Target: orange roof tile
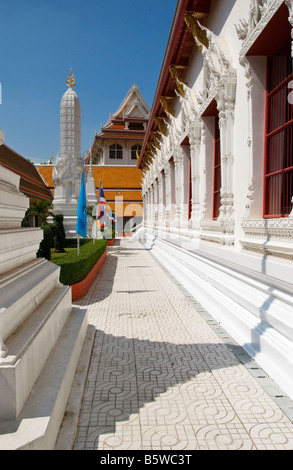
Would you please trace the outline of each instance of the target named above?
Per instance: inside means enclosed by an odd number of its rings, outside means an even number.
[[[103,130],[112,129],[119,129],[123,130],[125,129],[125,125],[124,123],[122,124],[111,124],[108,128],[104,128]]]
[[[120,203],[114,204],[116,203],[110,203],[109,206],[110,206],[112,211],[115,212],[116,216],[119,217],[131,217],[136,215],[137,216],[142,217],[143,215],[143,208],[142,204],[134,203]]]
[[[52,178],[52,176],[54,165],[35,165],[40,174],[43,178],[49,188],[54,188],[54,184]]]
[[[141,190],[141,174],[140,170],[136,167],[116,166],[93,166],[93,173],[97,189],[99,186],[100,178],[103,188],[133,188]]]
[[[113,188],[134,189],[141,190],[141,171],[137,167],[119,166],[93,166],[93,175],[95,180],[96,188],[99,188],[99,184],[100,178],[103,188],[115,189]],[[44,179],[46,183],[50,188],[54,188],[54,184],[52,178],[52,176],[54,165],[36,165],[37,169]]]
[[[117,134],[111,133],[107,133],[103,134],[103,140],[104,138],[115,139],[119,138],[121,139],[125,139],[125,138],[129,140],[130,138],[129,134],[127,133],[121,133]],[[132,139],[138,140],[142,140],[144,139],[144,135],[142,134],[134,134],[136,135],[132,136]]]
[[[104,191],[105,195],[106,201],[115,201],[115,197],[119,196],[117,197],[123,196],[124,201],[142,201],[142,195],[141,191],[122,191],[118,189],[117,191],[108,191],[106,190]],[[97,193],[98,195],[98,190]]]

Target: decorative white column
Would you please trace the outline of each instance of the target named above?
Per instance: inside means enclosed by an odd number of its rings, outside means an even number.
[[[180,147],[176,149],[174,157],[175,177],[176,202],[175,215],[175,222],[176,230],[179,230],[182,224],[183,210],[183,203],[184,201],[183,197],[184,193],[183,194],[184,188],[184,172],[183,155],[182,150]]]
[[[156,227],[156,214],[157,206],[156,208],[157,192],[157,185],[155,180],[154,178],[152,185],[152,227],[154,231]]]
[[[170,162],[166,162],[165,166],[164,167],[165,181],[166,201],[165,220],[166,226],[166,230],[169,231],[170,227],[171,218],[172,210],[172,203],[171,182],[171,169]]]
[[[164,219],[165,217],[164,213],[163,194],[163,176],[162,172],[159,172],[157,180],[157,190],[158,198],[157,202],[158,210],[157,208],[158,218],[158,227],[163,227],[164,223]]]
[[[191,166],[192,188],[192,205],[191,220],[192,228],[196,230],[200,230],[200,158],[201,136],[202,125],[199,121],[195,121],[192,131],[189,136],[190,148]]]
[[[151,191],[151,215],[152,227],[154,226],[155,220],[155,195],[154,182],[153,182],[150,189]]]
[[[234,115],[235,99],[236,85],[235,76],[227,77],[223,81],[223,86],[217,96],[217,105],[219,112],[220,140],[221,146],[221,199],[220,214],[217,221],[220,221],[225,232],[231,234],[234,232],[234,184],[233,179],[234,157]]]
[[[146,225],[149,226],[151,221],[152,214],[151,213],[151,203],[152,205],[151,198],[151,187],[148,187],[146,195],[147,213],[147,221]]]
[[[246,84],[247,90],[247,98],[248,110],[247,114],[248,130],[247,144],[248,150],[249,168],[248,181],[247,202],[246,204],[244,218],[249,218],[250,214],[250,209],[254,198],[253,181],[253,164],[252,141],[253,132],[252,123],[252,89],[253,85],[252,74],[250,69],[250,65],[248,60],[245,55],[244,57],[240,59],[240,63],[244,68],[245,72],[245,76],[247,80]]]
[[[143,225],[146,226],[148,217],[147,218],[148,206],[148,189],[147,184],[145,178],[143,178],[142,185],[142,191],[143,209]]]
[[[147,211],[148,207],[147,202],[147,192],[146,187],[145,189],[143,184],[142,187],[142,192],[143,210],[143,224],[146,225],[147,223]]]

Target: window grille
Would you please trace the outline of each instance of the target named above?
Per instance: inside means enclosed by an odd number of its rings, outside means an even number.
[[[189,170],[188,168],[189,174],[189,190],[188,207],[188,220],[192,219],[191,218],[192,212],[192,180],[191,163],[191,159],[189,159]]]
[[[123,153],[122,146],[118,144],[114,144],[109,147],[109,158],[114,159],[122,159],[123,155]]]
[[[268,57],[267,70],[267,101],[266,124],[265,157],[264,182],[264,217],[285,217],[289,215],[292,209],[291,205],[293,174],[293,161],[292,157],[293,151],[293,119],[292,100],[290,100],[290,85],[292,89],[293,76],[292,71],[291,42],[290,36],[278,48],[271,57]]]

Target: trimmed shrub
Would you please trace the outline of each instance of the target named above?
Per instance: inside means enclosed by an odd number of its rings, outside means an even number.
[[[77,248],[77,238],[66,238],[65,243],[65,248]],[[87,239],[81,238],[79,240],[79,245],[82,246],[87,243],[92,242],[92,239],[86,238]]]
[[[55,214],[53,215],[55,230],[55,235],[54,242],[55,250],[58,252],[64,252],[65,242],[65,237],[66,239],[65,232],[63,222],[63,215],[61,214]]]
[[[41,242],[40,241],[39,249],[36,255],[39,258],[45,258],[48,260],[52,259],[51,258],[51,248],[53,244],[54,238],[54,234],[52,226],[47,224],[48,225],[44,225],[40,228],[43,230],[43,238]]]
[[[80,247],[79,256],[77,256],[77,249],[51,262],[61,267],[60,274],[60,282],[65,285],[71,285],[81,281],[86,277],[102,255],[106,249],[107,244],[107,240],[95,240],[95,244],[90,239],[91,243],[85,243]]]

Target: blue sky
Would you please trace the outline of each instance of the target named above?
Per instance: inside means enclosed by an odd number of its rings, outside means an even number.
[[[55,157],[60,151],[60,131],[59,112],[61,98],[67,88],[65,81],[71,67],[77,83],[75,89],[81,103],[82,121],[82,152],[84,156],[95,134],[108,119],[110,113],[115,112],[135,81],[151,109],[152,103],[176,7],[178,0],[24,0],[1,1],[0,46],[0,80],[2,91],[2,104],[0,104],[0,128],[5,132],[5,143],[17,152],[36,163],[49,160],[53,151]]]

